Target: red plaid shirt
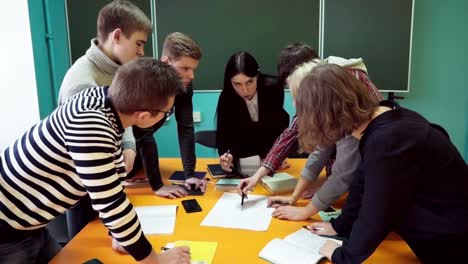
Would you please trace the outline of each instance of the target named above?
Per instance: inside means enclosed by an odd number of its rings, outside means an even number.
[[[291,151],[292,148],[297,140],[298,130],[298,121],[295,115],[289,127],[285,129],[283,133],[279,136],[270,150],[266,157],[262,162],[262,166],[263,166],[271,170],[271,174],[275,172],[280,167],[282,163],[287,157]],[[380,101],[384,99],[380,92],[375,85],[369,78],[365,72],[357,69],[347,69],[350,73],[365,84],[371,94],[376,97]]]

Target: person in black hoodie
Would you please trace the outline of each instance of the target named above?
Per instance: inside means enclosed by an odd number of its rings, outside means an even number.
[[[220,95],[217,108],[216,120],[217,128],[216,137],[221,166],[227,171],[231,171],[237,159],[257,155],[264,158],[276,139],[289,124],[289,114],[283,109],[284,97],[284,92],[276,77],[261,73],[257,62],[253,56],[246,52],[239,52],[232,55],[226,64],[223,90]]]
[[[360,140],[359,150],[363,160],[354,177],[349,195],[340,217],[328,223],[322,222],[313,223],[310,227],[311,232],[321,235],[338,235],[346,238],[341,246],[329,240],[319,251],[334,263],[361,263],[370,256],[391,230],[399,234],[423,263],[457,263],[468,260],[466,246],[468,242],[468,166],[450,140],[446,131],[441,127],[431,123],[416,112],[406,109],[391,101],[383,101],[378,104],[371,99],[365,87],[345,70],[337,65],[325,64],[314,68],[302,82],[297,92],[296,103],[299,125],[299,141],[305,151],[312,150],[318,146],[327,146],[346,135],[352,135]]]

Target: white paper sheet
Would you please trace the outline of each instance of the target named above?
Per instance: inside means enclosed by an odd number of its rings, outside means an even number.
[[[224,193],[200,225],[205,226],[214,226],[228,228],[235,228],[259,231],[266,231],[271,221],[273,208],[267,208],[267,196],[249,194],[247,199],[245,199],[243,207],[241,207],[241,196],[235,193]]]
[[[134,208],[137,214],[143,230],[144,234],[173,234],[175,225],[177,205],[168,205],[164,206],[139,206]]]

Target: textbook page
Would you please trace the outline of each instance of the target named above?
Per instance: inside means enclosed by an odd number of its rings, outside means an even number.
[[[177,205],[167,205],[163,206],[138,206],[134,208],[137,214],[143,230],[144,234],[173,234],[175,225]]]
[[[241,197],[236,193],[224,193],[220,198],[201,224],[203,226],[214,226],[228,228],[235,228],[259,231],[266,231],[270,224],[274,208],[267,208],[267,196],[249,194],[247,198],[244,200],[244,204],[241,208]]]
[[[259,257],[276,264],[291,263],[317,263],[324,257],[319,252],[321,248],[327,240],[331,240],[341,245],[342,241],[319,236],[303,228],[287,236],[282,240],[277,238],[269,242],[262,250],[259,254]]]
[[[263,248],[259,254],[259,257],[265,260],[275,264],[305,264],[318,263],[323,257],[323,256],[311,250],[306,250],[302,248],[281,239],[276,238],[271,241]]]

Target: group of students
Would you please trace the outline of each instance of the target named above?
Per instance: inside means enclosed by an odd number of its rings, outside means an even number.
[[[246,52],[237,52],[230,57],[225,67],[224,86],[218,102],[216,119],[218,148],[221,166],[226,170],[236,170],[238,158],[259,155],[262,159],[261,167],[253,176],[242,180],[237,192],[247,194],[262,178],[288,166],[284,159],[298,146],[310,155],[292,196],[271,196],[267,205],[275,207],[273,217],[290,220],[304,220],[332,205],[343,193],[350,192],[340,217],[329,222],[313,222],[310,227],[311,232],[326,235],[339,235],[346,238],[342,246],[330,241],[321,248],[321,253],[334,263],[359,263],[367,259],[390,231],[398,232],[424,264],[467,259],[464,247],[468,242],[468,167],[442,127],[431,123],[417,113],[390,101],[385,101],[368,76],[366,67],[360,59],[348,60],[336,57],[320,60],[314,49],[302,43],[291,43],[281,51],[278,60],[278,77],[263,74],[254,57]],[[109,231],[114,249],[131,255],[141,263],[189,263],[190,253],[188,247],[178,247],[157,255],[143,233],[132,205],[124,194],[122,182],[143,169],[156,195],[168,198],[184,197],[188,192],[179,186],[164,186],[160,176],[157,146],[153,135],[163,124],[168,116],[175,112],[180,149],[187,186],[206,190],[206,180],[194,178],[195,156],[192,94],[192,81],[202,55],[199,45],[187,35],[177,32],[166,36],[160,60],[143,57],[143,48],[152,29],[151,22],[138,7],[127,1],[115,0],[100,10],[97,23],[97,36],[84,56],[77,60],[67,73],[60,89],[59,108],[27,131],[0,154],[0,263],[46,263],[61,249],[45,228],[50,221],[66,211],[70,238],[98,214]],[[289,125],[289,116],[283,108],[285,85],[290,89],[297,114]],[[317,191],[309,189],[326,165],[331,167],[326,180]],[[312,198],[306,207],[292,206],[301,197]]]

